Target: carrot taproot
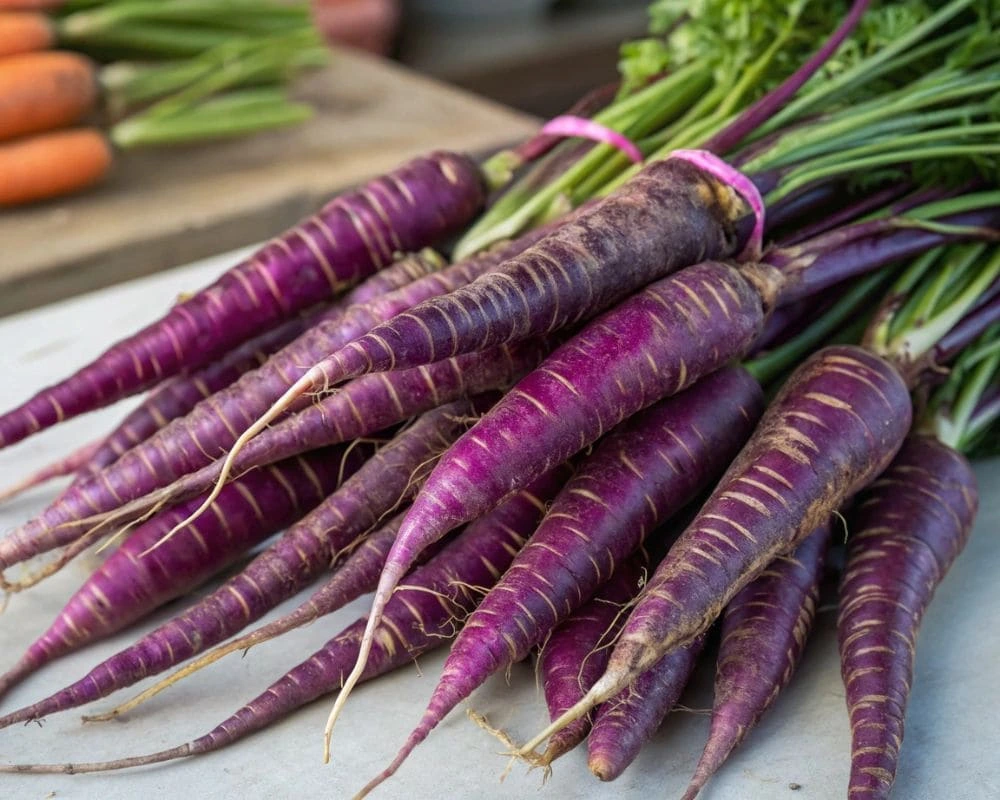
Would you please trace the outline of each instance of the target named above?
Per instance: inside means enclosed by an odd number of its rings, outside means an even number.
[[[741,356],[761,330],[768,306],[766,285],[775,277],[771,269],[757,265],[740,269],[718,262],[705,262],[654,283],[589,324],[528,375],[445,454],[410,509],[377,588],[369,621],[373,630],[384,602],[421,549],[453,528],[486,512],[508,492],[582,449],[629,416],[671,394],[679,392],[732,359]],[[350,693],[350,679],[337,699],[329,729]],[[355,675],[364,668],[360,660]]]
[[[793,553],[780,557],[736,595],[726,608],[721,625],[721,641],[717,662],[713,704],[708,741],[682,800],[694,800],[708,781],[757,723],[792,677],[802,656],[815,616],[826,553],[831,535],[831,526],[827,522],[803,540]]]
[[[551,719],[555,719],[579,701],[604,671],[610,652],[609,647],[615,636],[625,608],[635,597],[644,578],[648,560],[641,550],[620,564],[611,578],[590,599],[555,628],[544,644],[539,655],[539,667],[546,704]],[[537,760],[537,766],[548,767],[557,759],[574,748],[585,739],[593,723],[589,714],[568,726],[551,739],[545,751]]]
[[[47,51],[12,55],[0,62],[0,141],[61,128],[78,122],[93,110],[99,94],[99,89],[93,61],[81,54],[64,51]]]
[[[313,216],[276,238],[194,296],[173,306],[160,320],[119,343],[63,381],[40,391],[24,404],[0,417],[0,446],[8,446],[61,421],[110,404],[182,371],[198,368],[280,320],[307,309],[394,260],[394,253],[416,250],[442,238],[466,222],[480,208],[485,195],[479,168],[468,158],[458,154],[439,152],[413,160],[360,188],[340,195]]]
[[[330,566],[333,556],[352,546],[411,492],[421,470],[466,427],[475,407],[466,401],[430,411],[384,446],[323,503],[287,531],[237,575],[195,605],[104,662],[75,683],[41,701],[0,718],[1,727],[82,705],[171,667],[234,634],[307,585]]]
[[[609,433],[556,498],[550,512],[508,570],[463,627],[452,648],[423,717],[381,778],[388,778],[439,722],[493,673],[521,660],[594,592],[642,542],[648,532],[680,510],[724,471],[753,429],[763,407],[762,389],[746,371],[734,366],[716,371],[675,397],[668,398],[635,415]]]
[[[243,452],[236,468],[242,471],[258,467],[322,446],[347,441],[376,432],[416,414],[465,397],[508,386],[543,359],[552,346],[542,339],[447,360],[428,367],[394,373],[378,373],[359,379],[270,429]],[[183,501],[212,488],[209,496],[214,501],[222,487],[216,482],[222,465],[215,461],[163,488],[120,506],[122,499],[134,490],[132,476],[163,466],[165,460],[153,449],[153,460],[124,456],[109,469],[101,472],[71,497],[67,496],[41,516],[0,541],[0,563],[7,567],[39,553],[70,544],[78,551],[89,541],[106,533],[110,524],[124,525],[167,505]],[[197,510],[175,526],[175,530],[197,518],[210,504],[207,496]],[[87,516],[101,504],[115,510],[109,515]],[[7,583],[8,592],[25,588],[24,584]]]
[[[904,718],[912,684],[915,646],[921,619],[937,587],[969,538],[978,505],[976,478],[967,460],[959,452],[929,436],[913,434],[885,473],[860,495],[850,516],[847,562],[841,583],[838,622],[838,639],[851,728],[852,748],[848,796],[868,800],[889,797],[895,777],[904,730]]]
[[[105,439],[103,437],[95,441],[89,442],[77,449],[67,456],[57,460],[45,466],[13,485],[0,492],[0,502],[5,502],[33,488],[56,478],[74,474],[90,465],[105,445]]]
[[[10,670],[0,676],[0,695],[46,664],[124,628],[170,600],[183,595],[229,565],[251,547],[308,512],[334,490],[342,476],[349,477],[362,463],[365,448],[328,448],[243,476],[220,496],[209,515],[183,530],[169,547],[160,548],[144,557],[140,555],[187,513],[185,505],[157,517],[138,528],[80,587],[54,621]]]
[[[588,739],[588,767],[595,776],[605,782],[615,780],[635,759],[643,746],[653,735],[676,703],[689,680],[705,643],[706,634],[701,634],[691,641],[668,652],[651,667],[639,675],[631,685],[596,708],[592,727]]]
[[[481,597],[481,590],[492,585],[527,538],[545,509],[545,498],[554,495],[566,473],[558,468],[510,497],[491,514],[475,522],[431,560],[414,571],[393,596],[363,680],[367,680],[412,662],[414,658],[454,637],[457,622],[470,612]],[[213,751],[230,744],[274,722],[299,707],[340,687],[345,673],[355,661],[365,621],[361,618],[209,733],[192,742],[151,755],[93,764],[53,765],[0,765],[0,772],[93,772],[129,768]]]
[[[97,129],[80,128],[47,132],[0,144],[0,206],[20,205],[74,192],[95,184],[106,176],[112,164],[112,151],[104,135]]]
[[[48,17],[43,14],[24,11],[2,11],[0,15],[0,58],[30,52],[49,49],[55,44],[54,30]]]
[[[523,747],[529,753],[552,733],[624,689],[665,653],[694,639],[709,627],[735,595],[774,560],[826,520],[829,514],[886,468],[902,444],[913,417],[907,386],[892,364],[863,349],[851,346],[832,346],[819,351],[800,365],[782,388],[749,441],[687,530],[683,533],[646,586],[613,651],[607,670],[582,701]]]

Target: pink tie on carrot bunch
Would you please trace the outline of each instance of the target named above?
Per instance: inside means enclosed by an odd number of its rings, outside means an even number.
[[[591,119],[572,115],[562,115],[552,119],[542,127],[541,133],[588,139],[615,147],[623,153],[634,163],[642,163],[644,159],[640,150],[629,138],[617,131]]]

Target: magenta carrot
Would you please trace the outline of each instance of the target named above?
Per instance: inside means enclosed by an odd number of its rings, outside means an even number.
[[[638,593],[648,562],[644,553],[640,552],[627,559],[593,597],[554,629],[539,654],[539,667],[546,704],[551,719],[555,719],[581,699],[605,669],[613,641],[626,608]],[[551,739],[546,750],[538,760],[538,766],[548,767],[555,760],[571,750],[586,738],[591,726],[589,714],[568,726]]]
[[[455,633],[456,623],[471,611],[481,596],[481,590],[492,585],[527,538],[544,511],[546,498],[554,495],[566,473],[557,469],[528,488],[511,496],[490,515],[474,523],[430,561],[413,572],[390,601],[364,681],[412,662],[415,657],[446,642]],[[93,772],[134,767],[217,750],[267,726],[301,706],[340,687],[344,675],[356,659],[364,622],[361,618],[211,732],[193,742],[152,755],[95,764],[8,766],[0,768],[0,772]]]
[[[313,325],[336,323],[352,305],[368,303],[439,269],[444,263],[442,257],[426,248],[419,253],[401,258],[388,267],[376,273],[345,294],[334,306],[325,310],[298,316],[252,339],[190,375],[177,376],[161,385],[108,436],[104,445],[94,456],[89,467],[77,480],[82,480],[116,461],[123,454],[136,445],[146,440],[174,419],[184,416],[203,400],[237,381],[243,374],[262,366],[270,356],[285,346]]]
[[[802,656],[815,616],[826,551],[830,542],[831,525],[825,524],[808,536],[790,555],[779,557],[753,581],[736,594],[724,612],[716,671],[713,707],[708,741],[682,800],[694,800],[707,782],[760,719],[792,677]]]
[[[419,551],[451,529],[488,511],[508,492],[587,446],[633,413],[685,388],[743,353],[762,327],[768,305],[762,285],[775,275],[768,267],[753,266],[742,269],[707,261],[655,283],[589,324],[520,382],[443,456],[409,511],[377,588],[369,624],[374,629],[382,606]],[[350,679],[336,701],[334,720],[350,691]]]
[[[504,343],[550,333],[585,320],[653,281],[690,264],[709,259],[733,257],[742,250],[753,224],[751,208],[732,188],[688,161],[674,159],[651,164],[619,191],[559,227],[530,248],[506,261],[500,268],[447,295],[430,300],[378,326],[314,366],[289,390],[276,407],[241,439],[240,445],[297,395],[374,371],[408,368]]]
[[[67,379],[36,394],[32,399],[0,418],[0,446],[8,446],[61,421],[110,404],[185,370],[199,367],[276,322],[326,299],[393,260],[395,253],[424,247],[458,229],[478,211],[484,199],[484,186],[477,166],[463,155],[440,152],[410,162],[356,190],[340,195],[314,216],[274,240],[205,289],[171,309],[162,319],[114,346]]]
[[[421,468],[429,462],[464,429],[475,410],[471,403],[458,403],[429,412],[377,453],[321,505],[287,531],[237,575],[195,605],[98,666],[79,681],[40,702],[0,718],[0,727],[83,705],[171,667],[217,644],[256,620],[301,589],[329,568],[335,555],[352,546],[409,494]]]
[[[184,530],[170,544],[143,557],[139,555],[154,544],[190,510],[189,505],[176,508],[142,525],[94,572],[68,602],[51,626],[34,642],[13,668],[0,677],[0,695],[47,663],[124,628],[170,600],[183,595],[229,565],[249,549],[313,508],[335,489],[340,476],[348,477],[361,465],[364,448],[322,450],[246,475],[229,486],[213,506],[213,512]]]
[[[569,614],[582,605],[640,545],[647,534],[682,508],[724,471],[750,434],[763,408],[762,391],[753,378],[740,367],[729,367],[713,373],[679,395],[663,400],[622,423],[605,437],[554,501],[550,512],[504,576],[468,620],[452,648],[422,719],[383,775],[389,775],[450,711],[494,673],[524,658]]]
[[[937,587],[969,538],[978,503],[975,475],[966,459],[952,448],[928,436],[913,435],[884,475],[862,494],[849,518],[848,560],[841,584],[838,635],[852,739],[849,797],[869,800],[888,798],[893,786],[904,729],[904,718],[912,684],[915,646],[921,619]]]
[[[529,753],[555,731],[621,691],[666,653],[705,632],[737,592],[827,518],[844,500],[881,473],[901,446],[913,416],[906,383],[890,363],[856,346],[827,347],[810,357],[793,373],[769,408],[756,431],[701,510],[659,566],[629,618],[613,652],[607,670],[582,702],[523,747]]]
[[[549,349],[545,341],[536,341],[453,359],[424,368],[394,373],[379,373],[355,381],[272,428],[245,451],[237,465],[240,472],[320,447],[369,435],[417,414],[463,397],[506,386],[537,364]],[[126,524],[169,503],[181,502],[214,486],[221,466],[218,461],[124,507],[119,502],[128,490],[130,474],[146,474],[157,462],[124,456],[112,467],[98,474],[73,497],[65,496],[59,506],[0,541],[0,564],[7,566],[43,551],[107,533],[109,523]],[[222,487],[218,486],[179,526],[192,521],[207,509]],[[117,509],[113,515],[91,518],[87,512],[98,509]]]
[[[615,780],[634,761],[642,747],[653,735],[676,703],[688,682],[704,644],[705,634],[701,634],[693,640],[670,651],[619,694],[597,707],[588,741],[588,766],[592,773],[603,781]]]

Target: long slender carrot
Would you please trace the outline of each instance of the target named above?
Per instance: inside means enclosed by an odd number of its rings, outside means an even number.
[[[43,133],[0,145],[0,206],[19,205],[71,193],[93,185],[105,177],[112,164],[112,151],[104,135],[98,129],[81,128],[72,130]]]
[[[3,57],[52,48],[55,40],[53,28],[48,17],[43,14],[23,11],[12,11],[8,12],[0,12],[0,57]]]
[[[0,64],[0,140],[61,128],[79,121],[94,109],[99,93],[94,64],[85,56],[75,53],[59,51],[17,54],[4,59]]]

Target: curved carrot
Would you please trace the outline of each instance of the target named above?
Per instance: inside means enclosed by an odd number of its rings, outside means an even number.
[[[0,206],[19,205],[72,193],[96,183],[106,175],[112,163],[112,151],[104,135],[96,129],[83,128],[74,130],[46,133],[0,145]],[[4,100],[0,96],[0,108]]]
[[[13,11],[0,13],[0,57],[47,49],[53,46],[55,38],[53,29],[48,17],[39,13]]]
[[[76,53],[51,51],[47,52],[27,53],[9,57],[0,62],[0,141],[70,125],[80,120],[93,109],[99,94],[94,65],[87,57]]]

